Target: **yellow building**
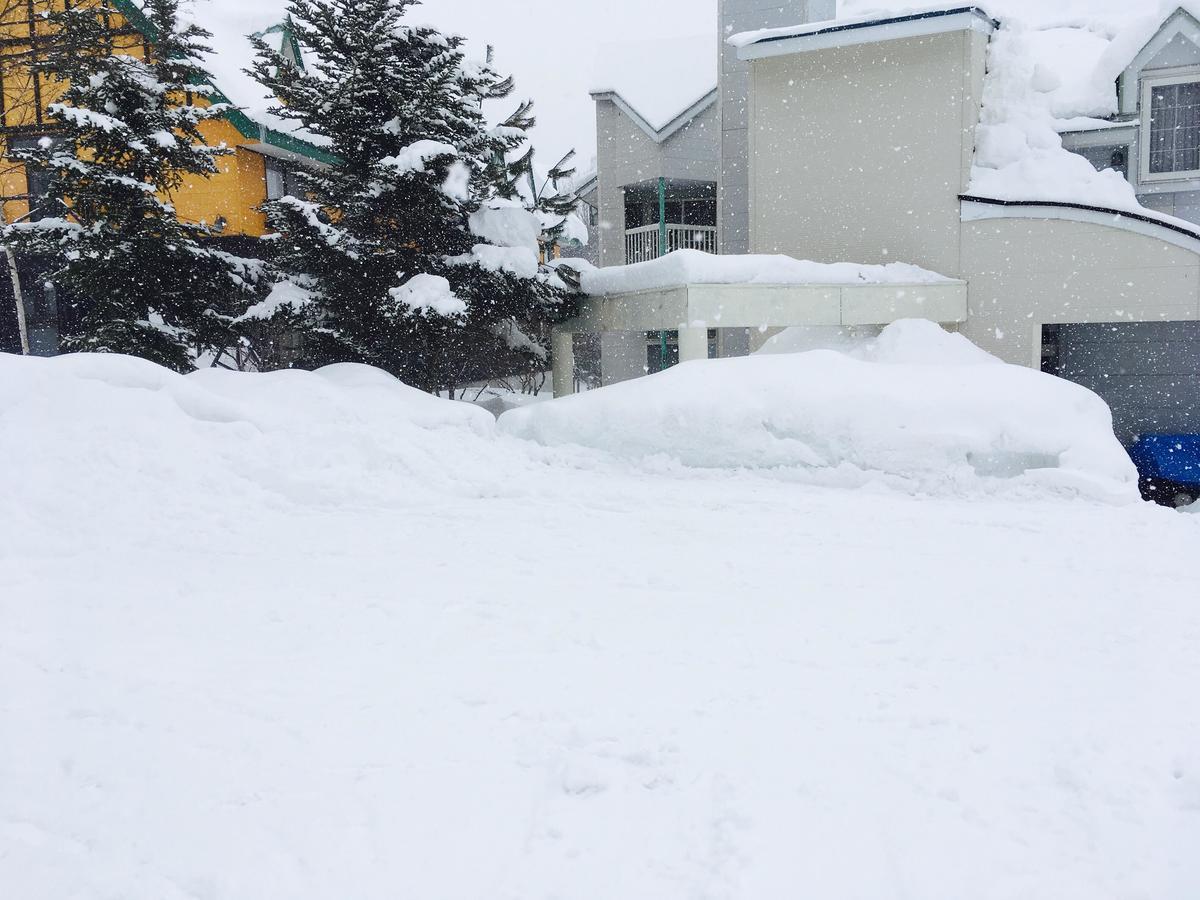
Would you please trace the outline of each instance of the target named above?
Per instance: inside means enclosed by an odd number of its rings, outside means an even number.
[[[265,231],[265,220],[258,207],[270,196],[285,192],[288,167],[328,161],[329,156],[314,144],[254,120],[245,110],[238,110],[202,126],[204,137],[210,145],[226,144],[235,152],[219,160],[220,173],[209,179],[190,177],[172,199],[184,220],[222,226],[224,235],[260,237]],[[48,27],[40,15],[64,0],[0,0],[0,142],[5,148],[52,134],[54,124],[45,111],[61,89],[29,71],[29,63],[45,40]],[[89,0],[109,11],[113,51],[135,56],[143,55],[154,40],[153,27],[133,0]],[[22,165],[7,160],[0,174],[0,193],[5,221],[15,221],[28,214],[31,186]],[[286,26],[279,24],[266,29],[287,45],[288,56],[303,66],[299,49]],[[243,68],[251,63],[247,55],[233,64]],[[216,102],[230,102],[226,96],[217,94]],[[214,13],[221,10],[220,4],[213,4]]]
[[[241,71],[253,62],[249,36],[238,29],[248,21],[242,0],[212,0],[197,9],[214,20],[199,22],[214,34],[210,69],[217,92],[211,100],[236,106],[223,117],[203,124],[201,130],[208,145],[230,147],[234,151],[218,160],[219,173],[209,178],[189,176],[170,198],[182,220],[209,225],[239,253],[253,253],[255,240],[267,230],[262,203],[289,192],[289,175],[296,167],[326,164],[332,158],[312,140],[287,132],[295,126],[270,115],[269,103]],[[38,58],[50,35],[44,15],[66,0],[0,0],[0,173],[0,209],[7,224],[37,214],[43,179],[6,155],[9,148],[26,147],[55,132],[55,123],[46,110],[61,92],[62,85],[30,71],[30,62]],[[134,0],[71,0],[95,5],[106,17],[113,53],[144,56],[155,41],[154,27]],[[286,24],[282,0],[254,0],[250,19],[261,27],[254,33],[271,41],[294,64],[304,67],[300,49]],[[0,351],[19,349],[11,291],[0,289],[0,329]],[[33,330],[56,310],[38,309],[44,298],[27,296],[25,304]],[[242,96],[228,97],[222,74]],[[0,279],[6,289],[10,279]]]

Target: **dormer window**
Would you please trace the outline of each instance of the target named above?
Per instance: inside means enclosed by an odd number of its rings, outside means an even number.
[[[1142,155],[1142,181],[1161,181],[1200,177],[1200,72],[1189,75],[1145,79],[1143,86],[1142,109],[1144,151]]]

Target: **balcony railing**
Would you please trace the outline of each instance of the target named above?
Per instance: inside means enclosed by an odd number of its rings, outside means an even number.
[[[666,226],[667,252],[683,249],[694,249],[713,254],[718,253],[717,240],[717,228],[713,226],[704,226],[670,224]],[[660,256],[660,226],[656,224],[627,230],[625,234],[625,255],[627,264],[649,261]]]

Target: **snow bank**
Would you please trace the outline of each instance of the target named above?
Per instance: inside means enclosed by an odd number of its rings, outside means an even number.
[[[765,355],[808,352],[816,350],[834,350],[855,359],[874,363],[952,366],[961,365],[991,365],[1002,364],[1001,360],[978,347],[963,335],[946,331],[936,324],[923,320],[901,320],[886,328],[796,327],[788,328],[770,338],[755,355]]]
[[[659,375],[505,414],[499,421],[502,431],[549,445],[579,444],[633,459],[662,458],[689,468],[781,470],[793,477],[833,485],[855,485],[878,480],[912,490],[939,493],[1013,485],[1129,501],[1137,499],[1137,471],[1113,434],[1110,412],[1102,400],[1082,387],[1030,370],[1001,363],[963,346],[966,340],[925,322],[901,322],[888,328],[856,358],[828,350],[684,364]]]
[[[13,900],[270,900],[542,899],[779,900],[809,889],[824,900],[1193,900],[1199,879],[1200,727],[1194,696],[1200,677],[1200,617],[1190,560],[1200,539],[1200,518],[1151,507],[980,498],[915,501],[891,491],[829,491],[748,473],[656,469],[498,436],[489,412],[411,392],[376,371],[355,366],[260,376],[211,371],[185,377],[114,355],[30,360],[0,354],[0,884]]]
[[[799,260],[783,255],[753,255],[719,256],[696,250],[678,250],[658,259],[630,265],[587,269],[581,273],[581,288],[586,294],[599,295],[666,288],[690,284],[807,284],[830,285],[871,284],[929,284],[946,282],[950,279],[919,267],[901,263],[882,265],[863,265],[851,263],[824,264]]]
[[[454,491],[465,482],[451,470],[476,468],[494,433],[492,417],[476,407],[436,399],[370,367],[342,363],[319,370],[248,374],[210,369],[183,376],[133,357],[82,354],[43,359],[0,355],[0,457],[21,468],[29,502],[44,505],[65,503],[56,486],[87,485],[121,510],[141,508],[128,494],[132,486],[155,496],[169,490],[175,503],[202,504],[242,492],[269,502],[299,498],[344,503],[396,492],[424,497],[430,490]]]

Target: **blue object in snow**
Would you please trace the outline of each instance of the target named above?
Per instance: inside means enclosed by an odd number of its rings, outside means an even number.
[[[1183,485],[1200,486],[1200,434],[1175,435],[1165,434],[1149,434],[1140,436],[1129,452],[1143,478],[1171,482]]]

